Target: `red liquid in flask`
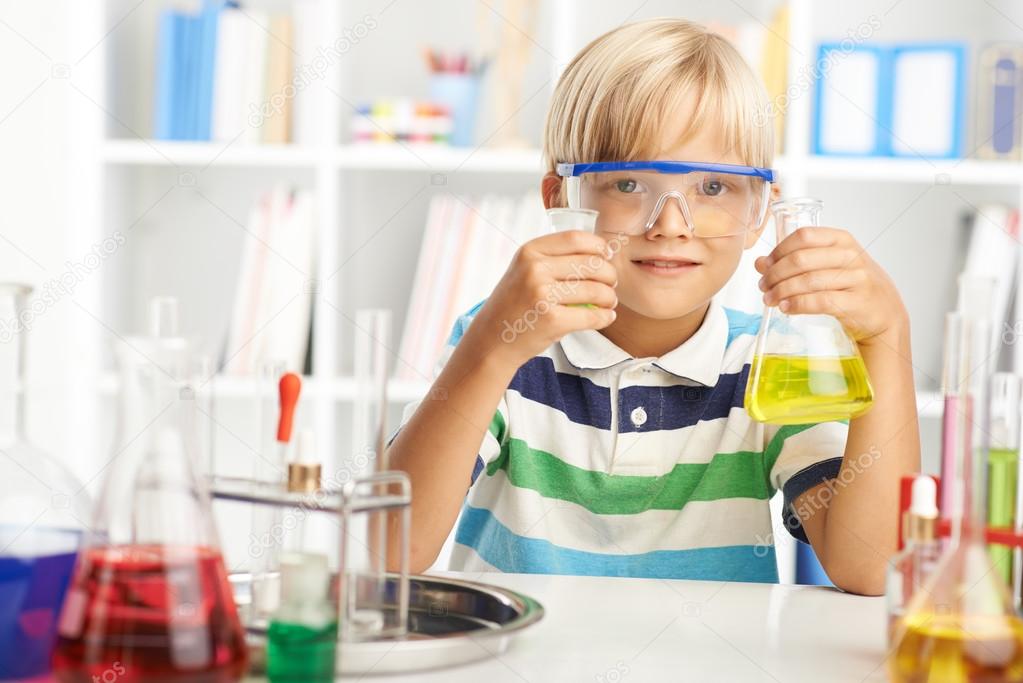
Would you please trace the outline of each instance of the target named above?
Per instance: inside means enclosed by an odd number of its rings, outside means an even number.
[[[245,640],[220,553],[211,549],[152,545],[101,547],[87,550],[80,559],[61,615],[59,634],[53,658],[53,674],[62,683],[91,683],[95,680],[114,680],[123,683],[160,683],[167,682],[226,683],[239,680],[246,672],[247,654]]]

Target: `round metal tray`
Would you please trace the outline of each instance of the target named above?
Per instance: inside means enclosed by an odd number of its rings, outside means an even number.
[[[442,668],[484,659],[504,653],[519,632],[543,618],[544,609],[539,602],[518,592],[477,582],[443,577],[411,575],[410,582],[409,631],[404,637],[339,643],[338,674],[389,674]],[[249,630],[254,673],[264,669],[266,639],[259,628]],[[249,602],[248,575],[233,575],[231,579],[240,609],[244,613]],[[387,581],[396,587],[396,577],[389,577]]]

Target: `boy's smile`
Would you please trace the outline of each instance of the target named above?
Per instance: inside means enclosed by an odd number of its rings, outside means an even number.
[[[631,262],[645,272],[658,277],[675,277],[691,273],[701,265],[700,261],[688,257],[665,255],[654,255],[640,259],[632,259]]]

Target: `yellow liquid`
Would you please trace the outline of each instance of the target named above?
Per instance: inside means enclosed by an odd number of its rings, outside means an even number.
[[[830,357],[787,356],[770,354],[754,357],[744,401],[748,413],[757,421],[776,424],[798,424],[852,418],[863,414],[872,406],[873,394],[863,360],[860,356]]]
[[[953,614],[942,615],[922,613],[911,615],[898,629],[902,636],[894,653],[889,656],[889,671],[892,681],[899,683],[972,683],[1003,681],[1023,681],[1023,623],[1016,617],[1007,615],[1000,617],[965,617]]]

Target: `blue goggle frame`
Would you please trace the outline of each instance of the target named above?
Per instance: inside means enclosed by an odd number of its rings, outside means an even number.
[[[758,177],[770,183],[775,181],[776,173],[773,169],[731,164],[704,162],[672,161],[652,161],[561,163],[556,164],[556,174],[562,177],[576,177],[586,173],[624,170],[653,171],[664,173],[717,172],[746,176]]]

